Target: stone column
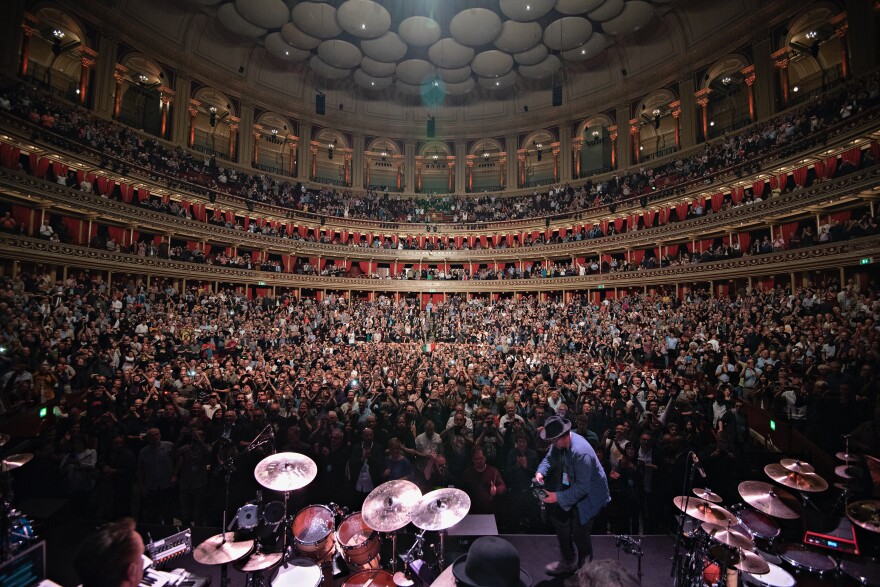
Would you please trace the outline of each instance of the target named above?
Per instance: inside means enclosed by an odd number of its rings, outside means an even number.
[[[636,118],[628,121],[630,138],[632,146],[631,155],[631,160],[633,165],[638,165],[640,162],[640,120]]]
[[[466,173],[467,169],[466,160],[466,142],[463,140],[456,140],[454,145],[455,165],[455,192],[459,194],[464,194],[466,190]]]
[[[178,105],[173,111],[173,120],[172,124],[173,140],[176,144],[183,146],[189,144],[191,116],[189,102],[191,90],[191,81],[188,76],[178,72],[175,77],[174,83],[175,95]]]
[[[300,132],[298,166],[298,180],[305,183],[309,179],[312,166],[311,153],[312,126],[310,121],[302,120],[299,124]]]
[[[229,126],[229,152],[228,154],[231,161],[240,161],[241,157],[236,158],[236,144],[238,136],[239,124],[239,119],[231,116],[226,119]]]
[[[752,47],[755,69],[755,79],[754,88],[756,107],[756,118],[761,121],[770,117],[776,112],[776,92],[775,71],[773,66],[771,36],[769,30],[762,30],[755,36]]]
[[[675,145],[676,149],[681,149],[681,131],[680,127],[681,107],[681,101],[677,100],[669,104],[674,123],[674,131]]]
[[[757,119],[756,116],[755,93],[754,85],[756,78],[755,69],[755,65],[750,65],[740,71],[744,76],[744,80],[747,87],[750,121],[754,123]]]
[[[80,58],[81,66],[79,82],[79,102],[84,105],[88,106],[90,73],[97,61],[97,52],[83,45],[80,49]]]
[[[289,147],[288,164],[288,175],[295,178],[297,174],[297,148],[298,144],[296,138],[289,136],[287,139],[287,143]]]
[[[695,85],[692,72],[687,74],[679,80],[679,90],[681,115],[680,120],[681,148],[686,149],[696,145],[696,104],[694,95],[695,89]]]
[[[617,125],[612,125],[607,128],[609,134],[609,138],[611,142],[611,165],[613,169],[619,169],[619,164],[618,166],[619,161],[617,147],[618,133],[618,129]]]
[[[364,170],[365,156],[364,152],[365,148],[365,140],[362,133],[355,133],[353,137],[353,149],[354,155],[352,163],[352,185],[357,188],[362,188],[365,183]]]
[[[618,130],[617,146],[616,153],[618,169],[625,169],[630,166],[632,161],[631,154],[631,138],[628,126],[628,122],[632,116],[630,115],[631,109],[629,103],[618,105],[616,109],[616,118]]]
[[[116,83],[115,77],[116,71],[116,59],[118,48],[118,36],[111,30],[101,30],[98,45],[98,57],[96,66],[93,74],[94,78],[92,106],[95,113],[102,117],[107,118],[114,116],[115,96],[114,88]]]
[[[862,0],[844,0],[847,13],[847,21],[849,25],[846,34],[849,46],[859,50],[849,52],[850,76],[858,77],[875,69],[878,63],[878,54],[876,22],[874,12],[876,3]]]
[[[789,100],[789,76],[788,67],[789,63],[788,48],[783,48],[771,55],[775,67],[778,72],[779,82],[779,87],[781,94],[781,105],[780,109],[784,109],[788,106]]]
[[[114,69],[114,88],[113,99],[112,116],[114,119],[118,118],[121,109],[121,105],[126,79],[127,68],[117,64]]]
[[[201,102],[190,98],[190,103],[188,111],[189,115],[188,130],[189,128],[188,137],[187,145],[191,146],[195,145],[194,144],[196,120]]]
[[[581,151],[584,140],[580,137],[578,137],[573,140],[572,145],[571,157],[572,161],[572,170],[571,179],[579,179],[581,171]]]
[[[507,165],[505,186],[509,188],[515,188],[519,186],[518,179],[518,164],[517,149],[517,134],[514,132],[508,132],[505,137],[505,143],[508,165]]]
[[[564,156],[561,157],[559,173],[557,181],[569,181],[572,177],[572,158],[570,155],[572,152],[572,148],[571,125],[569,121],[564,121],[560,126],[560,145],[559,149]]]
[[[404,182],[403,191],[413,192],[416,187],[415,179],[416,149],[415,143],[411,141],[407,141],[404,145]]]
[[[161,122],[161,137],[166,140],[170,135],[168,126],[172,116],[172,106],[174,102],[173,92],[174,91],[164,87],[160,89],[160,98],[162,115]]]
[[[699,116],[699,124],[698,128],[702,131],[702,140],[704,141],[708,140],[708,131],[709,127],[708,114],[708,105],[709,101],[708,96],[711,91],[709,88],[704,88],[695,93],[695,102],[700,109]]]
[[[251,159],[252,145],[250,142],[254,125],[254,104],[249,101],[242,101],[241,105],[240,120],[236,122],[240,123],[241,132],[238,138],[240,142],[237,155],[234,160],[240,164],[250,166],[254,160]],[[235,138],[231,136],[231,147]]]
[[[847,13],[840,13],[830,20],[831,24],[835,27],[834,31],[836,36],[839,38],[841,47],[841,76],[845,79],[849,77],[850,68],[850,64],[848,45],[848,30],[849,26],[847,20]]]

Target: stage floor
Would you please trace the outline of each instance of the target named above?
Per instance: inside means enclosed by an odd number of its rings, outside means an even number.
[[[43,536],[47,541],[47,564],[48,578],[63,586],[77,585],[78,581],[73,566],[73,557],[81,539],[95,530],[96,524],[86,521],[68,521],[46,529]],[[520,554],[522,567],[531,575],[534,587],[563,586],[565,577],[551,577],[545,574],[544,566],[558,557],[555,535],[514,535],[500,535],[515,546]],[[674,544],[671,536],[652,535],[642,537],[642,572],[642,586],[664,587],[673,585],[670,573]],[[616,559],[636,576],[639,558],[618,550],[614,536],[593,536],[594,559]],[[220,568],[201,565],[194,561],[191,554],[172,561],[168,566],[172,568],[181,568],[200,576],[210,578],[212,587],[220,587]],[[138,528],[147,542],[150,536],[156,540],[169,536],[177,530],[173,527],[153,526],[143,526]],[[450,539],[447,545],[446,565],[450,564],[465,547],[458,541]],[[193,532],[193,541],[195,545],[216,533],[216,529],[196,528]],[[244,586],[245,575],[229,567],[230,586]],[[322,586],[343,586],[347,577],[334,578],[328,576]]]

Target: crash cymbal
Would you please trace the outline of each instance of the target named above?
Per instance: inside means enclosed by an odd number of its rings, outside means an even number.
[[[835,455],[836,458],[846,463],[853,463],[861,461],[861,457],[855,454],[844,452],[837,452]]]
[[[822,492],[828,489],[828,483],[821,477],[815,473],[803,474],[794,472],[787,469],[780,464],[776,463],[765,465],[764,471],[774,481],[784,486],[804,492]]]
[[[234,562],[246,556],[253,550],[254,544],[254,540],[246,540],[234,542],[234,532],[225,533],[226,542],[223,541],[225,534],[217,534],[207,539],[196,547],[193,553],[193,557],[199,564],[212,565],[225,564]]]
[[[366,498],[361,510],[362,519],[367,526],[378,532],[392,532],[404,527],[411,521],[412,511],[422,497],[421,491],[414,483],[404,480],[393,480],[384,483],[373,490]]]
[[[803,474],[815,473],[815,468],[808,463],[795,459],[786,458],[780,461],[780,465],[786,469],[793,472]]]
[[[317,466],[313,460],[307,456],[299,453],[285,452],[267,456],[256,465],[254,475],[258,483],[268,489],[283,492],[293,491],[306,486],[313,481],[317,474]]]
[[[5,445],[11,440],[11,436],[8,434],[4,433],[0,433],[0,447],[4,446]]]
[[[684,496],[678,496],[673,499],[674,505],[687,515],[703,522],[708,522],[712,524],[720,524],[724,526],[737,523],[736,517],[725,509],[710,502],[699,498]]]
[[[770,572],[770,566],[761,556],[753,552],[741,549],[737,549],[724,555],[727,565],[731,566],[741,571],[756,575],[766,574]]]
[[[271,569],[280,563],[284,553],[260,553],[254,553],[236,562],[233,566],[238,570],[245,573],[260,572]]]
[[[846,509],[846,515],[853,523],[866,530],[873,533],[880,533],[880,500],[864,500],[850,503]]]
[[[728,546],[735,548],[750,550],[754,550],[754,543],[751,537],[733,525],[724,526],[705,522],[700,527],[712,538],[717,541]]]
[[[861,479],[863,476],[863,471],[855,467],[847,465],[842,465],[835,468],[835,475],[843,479],[852,480]]]
[[[790,504],[797,504],[797,499],[787,491],[762,481],[744,481],[739,484],[738,491],[745,502],[759,511],[770,516],[785,519],[796,519],[801,516]]]
[[[710,489],[706,488],[693,488],[693,492],[695,496],[701,499],[717,504],[723,501],[721,497],[717,494],[713,493]]]
[[[34,455],[31,453],[17,453],[9,456],[1,461],[0,462],[0,471],[4,472],[13,470],[21,467],[31,461]]]
[[[471,502],[470,498],[464,491],[454,488],[443,488],[428,493],[423,496],[413,510],[412,515],[412,523],[418,528],[430,531],[436,531],[448,529],[463,519],[470,510]]]

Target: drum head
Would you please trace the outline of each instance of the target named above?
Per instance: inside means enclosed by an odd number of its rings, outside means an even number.
[[[352,575],[344,582],[343,587],[395,587],[392,573],[382,570],[363,570]]]
[[[770,517],[756,510],[745,508],[741,508],[736,514],[741,523],[748,528],[750,532],[753,536],[767,540],[771,540],[779,536],[781,530],[779,525]]]
[[[255,528],[259,521],[259,515],[258,506],[254,504],[247,504],[238,509],[236,516],[237,525],[242,529],[249,530]]]
[[[744,572],[742,576],[744,583],[751,586],[762,587],[793,587],[797,584],[793,576],[779,566],[772,563],[768,563],[770,567],[769,573],[758,575],[754,575]]]
[[[836,563],[830,556],[808,549],[802,545],[796,544],[790,544],[780,547],[779,556],[793,567],[815,573],[821,574],[832,571],[836,569]]]
[[[272,525],[279,524],[283,519],[285,514],[284,503],[279,501],[274,501],[266,504],[264,508],[263,516],[266,523]]]
[[[323,579],[323,574],[321,568],[314,561],[303,558],[294,558],[289,560],[286,567],[283,564],[279,567],[278,572],[272,582],[272,587],[316,587],[320,585]]]
[[[880,587],[880,559],[874,558],[864,558],[866,559],[848,560],[841,562],[841,570],[847,575],[860,583],[869,587]]]
[[[342,547],[352,547],[360,545],[367,541],[375,532],[365,524],[359,511],[348,516],[340,525],[337,534],[337,540]]]
[[[305,544],[317,544],[333,532],[335,528],[335,523],[333,514],[330,509],[324,506],[314,505],[302,509],[297,515],[293,523],[293,530],[294,538],[299,542]]]

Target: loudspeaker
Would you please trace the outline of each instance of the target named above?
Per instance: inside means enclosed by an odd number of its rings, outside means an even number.
[[[562,105],[562,83],[555,83],[552,88],[552,106],[557,107]]]
[[[325,95],[321,94],[316,94],[315,101],[315,113],[318,115],[324,115],[326,107],[326,100]]]
[[[427,120],[426,136],[429,138],[434,138],[436,133],[436,125],[435,118],[432,117]]]

